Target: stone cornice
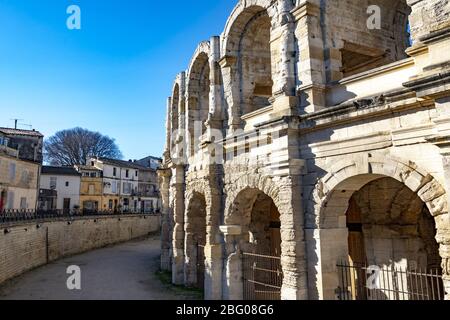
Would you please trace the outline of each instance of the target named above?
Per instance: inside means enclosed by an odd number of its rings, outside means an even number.
[[[450,38],[450,27],[447,28],[432,32],[419,38],[419,42],[420,41],[425,44],[428,44],[436,42],[446,38]]]
[[[227,55],[225,56],[224,56],[218,61],[219,65],[223,68],[230,67],[236,64],[237,58],[234,56]]]
[[[427,141],[439,147],[449,147],[450,145],[450,136],[448,135],[443,136],[439,135],[436,135],[426,138]]]
[[[359,109],[351,105],[346,105],[325,109],[313,114],[309,114],[301,116],[300,130],[309,132],[310,131],[322,130],[325,127],[333,127],[347,123],[388,115],[392,115],[394,113],[424,107],[431,107],[435,104],[433,100],[427,100],[412,98],[404,101],[391,104],[387,103],[383,105],[363,109]]]
[[[242,234],[242,227],[237,225],[225,225],[219,227],[220,231],[225,235],[238,235]]]
[[[306,16],[320,16],[320,8],[316,5],[309,2],[306,2],[298,6],[291,11],[291,14],[295,17],[293,18],[297,21]]]
[[[431,94],[426,94],[427,96],[438,97],[442,95],[447,95],[446,92],[450,90],[445,88],[439,89],[442,85],[450,84],[450,70],[442,72],[427,76],[418,78],[407,82],[402,85],[406,87],[419,93],[419,96],[421,96],[420,91],[423,91],[435,88],[439,90],[436,90]]]
[[[172,175],[172,173],[171,169],[167,168],[157,169],[158,176],[163,177],[171,177]]]

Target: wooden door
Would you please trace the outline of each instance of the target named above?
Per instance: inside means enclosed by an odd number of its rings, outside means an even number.
[[[271,242],[270,255],[277,256],[277,257],[281,256],[281,234],[280,230],[281,226],[280,219],[280,215],[278,210],[274,203],[272,201],[270,212],[270,232]]]
[[[71,203],[71,199],[69,198],[64,198],[63,203],[63,209],[65,213],[68,213],[70,210]]]
[[[349,263],[350,266],[355,267],[350,269],[351,291],[353,300],[366,300],[366,276],[364,267],[367,266],[367,259],[364,240],[362,217],[361,211],[353,197],[351,198],[347,214],[348,241]]]

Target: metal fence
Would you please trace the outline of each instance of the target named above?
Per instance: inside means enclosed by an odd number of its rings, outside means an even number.
[[[51,220],[52,219],[70,219],[86,217],[117,216],[134,215],[159,215],[161,211],[157,210],[144,213],[140,211],[96,211],[74,210],[4,210],[0,212],[0,224],[7,224],[19,222]]]
[[[340,300],[444,300],[445,294],[441,272],[437,269],[431,270],[410,270],[393,266],[386,266],[381,268],[364,265],[355,265],[346,263],[342,263],[337,265],[340,279],[340,285],[336,292]]]
[[[281,300],[281,289],[283,280],[283,276],[281,264],[281,257],[247,253],[243,253],[243,271],[244,293],[244,300]]]

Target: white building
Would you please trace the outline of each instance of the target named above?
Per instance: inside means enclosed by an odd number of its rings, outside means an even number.
[[[81,174],[77,172],[74,168],[66,167],[61,167],[43,166],[41,172],[40,186],[41,192],[45,190],[52,190],[56,191],[56,210],[72,210],[80,208],[80,196]]]
[[[159,169],[160,168],[162,163],[162,159],[160,158],[155,157],[151,156],[149,156],[142,159],[133,161],[135,162],[135,163],[141,166],[155,170]]]
[[[124,211],[131,211],[135,212],[140,211],[140,204],[138,195],[139,185],[139,166],[132,162],[106,158],[89,158],[88,164],[103,171],[104,195],[114,197],[118,197],[119,199],[120,208]]]

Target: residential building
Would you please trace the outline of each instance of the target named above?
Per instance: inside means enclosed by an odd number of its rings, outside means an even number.
[[[57,209],[57,192],[56,190],[46,189],[40,189],[39,191],[38,204],[38,209],[41,211],[52,211]]]
[[[4,210],[35,210],[37,201],[38,191],[38,183],[40,164],[32,161],[22,160],[17,157],[19,151],[0,144],[0,212]]]
[[[65,167],[43,166],[41,171],[40,184],[41,194],[45,193],[46,194],[55,195],[52,191],[56,191],[56,205],[56,207],[54,204],[52,209],[68,211],[76,210],[80,209],[80,196],[81,174],[71,167]],[[40,200],[46,200],[39,203],[39,209],[48,208],[48,198],[44,199]]]
[[[5,128],[0,128],[0,212],[4,210],[36,210],[39,185],[39,177],[42,158],[42,145],[43,135],[36,131],[20,130]]]
[[[157,175],[156,170],[149,168],[143,167],[139,167],[139,173],[138,192],[137,194],[139,203],[138,207],[140,212],[147,213],[156,211],[160,210],[161,206],[160,195],[159,188],[157,180]]]
[[[116,207],[121,211],[126,212],[134,212],[139,211],[139,200],[137,196],[138,190],[139,170],[139,166],[135,165],[132,161],[127,161],[105,158],[90,158],[88,164],[99,169],[103,172],[103,188],[104,200],[108,205],[108,209],[111,203],[113,208]]]
[[[94,168],[101,171],[103,183],[102,208],[108,210],[119,210],[123,212],[153,212],[161,209],[161,204],[156,170],[152,168],[156,165],[154,161],[147,162],[149,167],[137,164],[137,161],[127,161],[105,158],[92,158],[88,160],[88,167]]]
[[[135,160],[134,162],[139,165],[145,167],[155,170],[159,169],[162,163],[162,159],[153,156],[149,156],[139,160]]]
[[[160,167],[163,159],[151,156],[149,156],[139,160],[135,160],[134,163],[142,167],[139,171],[139,193],[141,205],[140,204],[141,211],[159,211],[162,205],[160,198],[160,194],[158,180],[157,171]]]
[[[103,181],[103,172],[99,169],[92,166],[87,166],[79,165],[74,167],[81,175],[80,198],[81,211],[85,212],[108,211],[117,211],[117,204],[115,207],[113,200],[104,199],[103,188],[104,190]]]
[[[3,144],[9,147],[18,151],[20,159],[25,160],[36,162],[42,164],[43,160],[43,142],[44,136],[39,132],[35,130],[27,130],[7,128],[0,128],[0,137],[3,137]]]

